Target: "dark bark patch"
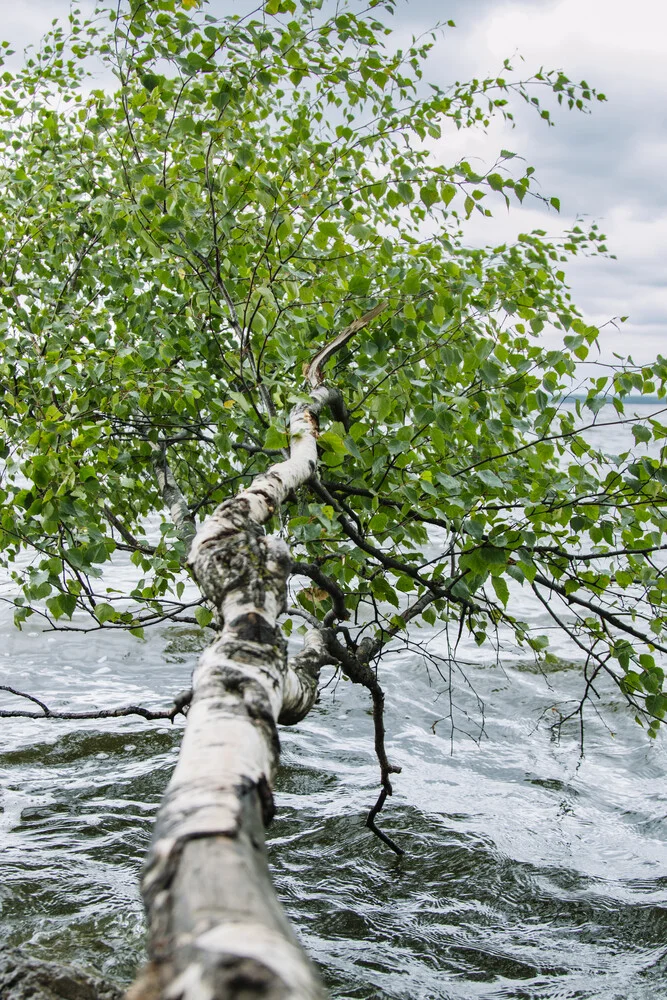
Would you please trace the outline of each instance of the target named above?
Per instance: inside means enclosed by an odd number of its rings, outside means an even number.
[[[258,783],[258,790],[264,826],[268,827],[275,815],[276,809],[272,790],[266,776],[262,774]]]
[[[264,500],[270,513],[273,513],[276,505],[275,498],[272,494],[267,491],[260,488],[255,488],[253,491],[256,496],[261,496]]]
[[[273,753],[277,762],[280,755],[280,744],[278,732],[269,700],[264,689],[258,683],[250,682],[244,687],[244,702],[248,716],[256,724],[263,727],[267,737],[271,743]]]
[[[313,413],[311,407],[305,407],[303,414],[303,420],[309,424],[312,434],[317,437],[319,430],[319,423],[317,417]]]
[[[271,727],[275,727],[275,722],[269,700],[263,687],[259,684],[253,681],[249,681],[244,688],[243,696],[248,715],[252,720],[265,723]]]
[[[240,695],[242,696],[246,683],[248,683],[248,676],[241,670],[225,665],[218,667],[215,672],[215,676],[221,684],[225,693]],[[201,685],[197,692],[197,698],[201,697],[202,687]],[[213,682],[215,686],[214,690],[219,693],[218,683]],[[227,651],[221,643],[223,654]],[[227,710],[229,706],[225,706]]]
[[[261,685],[249,681],[244,688],[244,704],[248,717],[258,726],[264,729],[266,738],[270,742],[275,760],[278,761],[280,756],[280,742],[276,724],[267,695]]]
[[[276,628],[268,624],[263,617],[253,612],[238,616],[228,626],[234,629],[238,639],[244,641],[256,642],[261,644],[272,645],[276,644]]]
[[[280,712],[278,719],[279,725],[291,726],[295,725],[303,719],[312,706],[311,702],[304,699],[304,704],[300,705],[296,708],[287,708],[283,707]]]
[[[222,656],[236,664],[243,665],[249,664],[262,666],[269,669],[278,662],[282,665],[285,659],[283,647],[280,642],[275,645],[268,645],[242,641],[226,636],[215,647],[216,651]],[[228,674],[237,673],[242,677],[248,676],[237,667],[234,671],[229,667],[225,665],[217,669],[217,676],[221,677],[226,686],[226,678]]]
[[[263,823],[265,827],[269,825],[275,815],[276,810],[272,790],[268,780],[263,773],[256,784],[249,779],[245,779],[234,787],[239,799],[257,794]]]
[[[239,670],[225,668],[222,673],[221,680],[227,692],[242,699],[242,706],[239,702],[238,709],[225,705],[225,711],[229,714],[245,711],[248,718],[254,723],[264,728],[277,761],[280,754],[280,746],[278,733],[270,702],[263,686]]]
[[[222,959],[219,966],[211,972],[213,995],[221,1000],[287,1000],[292,992],[287,985],[273,970],[253,959],[230,956]]]

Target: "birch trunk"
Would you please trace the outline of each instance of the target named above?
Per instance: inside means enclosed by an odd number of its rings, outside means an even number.
[[[318,975],[297,941],[271,885],[264,844],[264,828],[273,815],[272,785],[279,758],[278,722],[295,723],[307,713],[315,700],[319,667],[329,661],[319,632],[310,634],[302,652],[289,663],[276,618],[284,610],[291,555],[282,541],[266,536],[262,527],[290,491],[308,479],[317,469],[317,415],[331,394],[322,386],[314,389],[312,405],[299,407],[292,413],[290,458],[270,468],[244,491],[220,506],[205,522],[192,543],[188,561],[205,595],[215,606],[224,626],[215,641],[203,654],[193,677],[193,697],[178,763],[161,805],[142,885],[149,923],[149,966],[129,991],[133,1000],[221,1000],[261,998],[265,1000],[313,1000],[326,996]]]

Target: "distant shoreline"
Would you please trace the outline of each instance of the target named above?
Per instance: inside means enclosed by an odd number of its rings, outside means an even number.
[[[658,404],[663,404],[667,405],[667,397],[662,399],[656,395],[646,396],[633,394],[622,397],[609,396],[604,398],[605,405],[613,403],[614,399],[618,398],[624,403],[640,403],[653,405]],[[584,394],[575,394],[566,394],[560,398],[560,402],[566,402],[575,401],[585,402],[588,396]],[[597,399],[602,398],[598,396]]]

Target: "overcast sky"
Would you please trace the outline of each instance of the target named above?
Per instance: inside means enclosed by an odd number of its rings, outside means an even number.
[[[667,350],[667,5],[654,0],[506,0],[397,0],[396,24],[403,35],[418,34],[439,21],[452,18],[458,26],[439,41],[428,68],[428,77],[444,87],[458,79],[498,72],[506,56],[526,75],[539,67],[563,69],[573,80],[583,79],[608,96],[607,104],[596,103],[591,116],[558,110],[554,129],[517,106],[517,128],[493,127],[488,134],[453,134],[438,145],[437,154],[450,163],[463,154],[491,163],[501,148],[513,150],[534,166],[543,193],[561,198],[561,215],[545,214],[534,206],[499,213],[493,221],[475,223],[470,239],[492,243],[538,226],[556,233],[580,216],[599,222],[618,260],[588,260],[574,263],[567,271],[578,303],[589,320],[600,325],[617,316],[628,315],[630,319],[618,333],[612,326],[605,327],[603,353],[606,361],[614,350],[644,362]],[[0,33],[18,48],[36,40],[55,16],[67,16],[69,0],[3,0]],[[212,0],[211,8],[218,14],[246,5],[234,0]]]

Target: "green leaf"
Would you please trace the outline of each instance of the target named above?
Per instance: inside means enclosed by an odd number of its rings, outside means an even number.
[[[508,603],[510,595],[508,586],[504,578],[500,576],[492,576],[491,579],[492,585],[497,596],[505,608]]]
[[[431,181],[420,189],[420,197],[424,204],[429,208],[440,200],[440,196],[435,181]]]
[[[71,618],[76,608],[77,601],[75,596],[71,594],[62,593],[46,601],[46,607],[56,621],[63,617]]]
[[[644,425],[640,424],[637,424],[632,427],[632,432],[636,443],[644,443],[652,441],[652,435],[651,430]]]
[[[98,621],[102,624],[108,621],[113,621],[117,618],[117,613],[113,606],[104,602],[98,602],[95,607],[95,615]]]
[[[493,488],[502,488],[504,485],[502,480],[490,469],[481,469],[475,471],[475,475],[486,485]]]
[[[288,437],[285,431],[280,429],[274,425],[270,425],[266,432],[264,442],[264,447],[268,449],[279,449],[287,447],[288,443]]]
[[[399,601],[395,591],[383,577],[375,577],[372,582],[372,592],[377,599],[386,601],[396,608],[399,608]]]
[[[448,206],[454,198],[456,194],[457,190],[453,184],[447,183],[442,186],[441,191],[441,196],[445,206]]]
[[[194,610],[194,615],[199,625],[203,628],[207,627],[213,621],[213,613],[210,609],[203,606],[197,606]]]
[[[397,191],[402,201],[408,204],[413,200],[414,193],[411,185],[405,182],[399,182],[397,186]]]
[[[158,225],[159,231],[170,234],[177,232],[183,225],[183,220],[177,216],[171,215],[166,215],[161,218]]]

